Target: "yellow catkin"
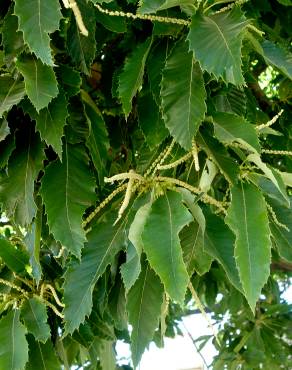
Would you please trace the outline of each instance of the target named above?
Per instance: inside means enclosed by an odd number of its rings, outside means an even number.
[[[159,160],[153,169],[152,176],[155,176],[156,172],[157,174],[158,168],[159,166],[163,165],[166,160],[171,153],[172,150],[174,146],[175,142],[173,139],[170,144],[163,153],[165,153],[161,157],[160,162]]]
[[[65,305],[60,301],[58,296],[55,290],[52,285],[51,285],[47,283],[43,284],[45,285],[45,289],[49,289],[51,292],[57,304],[61,307],[65,307]]]
[[[198,172],[200,169],[198,155],[198,148],[196,143],[194,139],[192,141],[192,153],[194,161],[194,166],[196,171]]]
[[[119,221],[127,208],[129,204],[133,190],[134,183],[136,178],[134,177],[129,177],[129,181],[128,182],[124,199],[118,212],[118,216],[115,222],[114,223],[115,226],[118,221]],[[132,169],[129,174],[135,174],[135,173]],[[142,179],[144,180],[143,176]]]
[[[277,155],[292,156],[292,151],[280,150],[276,150],[262,149],[262,151],[261,152],[266,154]]]
[[[148,168],[144,174],[144,177],[147,178],[151,173],[154,169],[156,169],[159,164],[160,162],[161,164],[162,159],[165,155],[169,149],[169,146],[167,146],[158,156],[151,164],[149,168]]]
[[[83,21],[81,13],[77,4],[74,0],[68,0],[67,3],[69,4],[69,8],[71,8],[75,17],[77,25],[79,29],[81,34],[85,36],[88,36],[88,31],[85,26]]]
[[[18,286],[9,281],[5,280],[1,278],[0,279],[0,285],[2,282],[2,284],[7,286],[21,293],[25,296],[27,297],[28,295],[26,291]]]
[[[128,12],[126,13],[122,11],[113,11],[103,8],[98,4],[95,4],[95,7],[101,12],[110,16],[115,16],[129,18],[134,19],[147,20],[154,21],[162,23],[169,23],[181,25],[186,26],[190,26],[191,22],[187,20],[174,18],[167,17],[163,17],[152,15],[146,15],[130,13]]]
[[[266,204],[267,208],[270,213],[273,220],[276,225],[284,229],[288,232],[290,232],[290,229],[286,226],[288,225],[283,224],[278,220],[276,215],[272,207],[273,206],[270,206],[267,202]]]
[[[188,153],[174,162],[167,164],[159,164],[157,167],[158,170],[165,170],[169,169],[174,168],[186,161],[192,157],[192,152]]]
[[[258,130],[261,130],[265,128],[267,128],[273,125],[278,119],[282,114],[284,111],[283,109],[269,121],[267,123],[256,126],[257,131]]]

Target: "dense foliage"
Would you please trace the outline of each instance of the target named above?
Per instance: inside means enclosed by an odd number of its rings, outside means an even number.
[[[35,0],[2,0],[0,12],[0,199],[2,215],[0,233],[0,369],[69,369],[73,364],[87,369],[116,369],[114,343],[120,339],[131,344],[132,362],[122,368],[137,367],[145,349],[152,340],[161,347],[164,337],[179,333],[178,320],[195,309],[210,312],[219,329],[216,337],[199,338],[197,346],[212,339],[218,351],[212,369],[291,369],[291,308],[280,295],[289,283],[292,269],[292,223],[291,200],[292,174],[292,109],[291,0],[230,1],[170,0]]]

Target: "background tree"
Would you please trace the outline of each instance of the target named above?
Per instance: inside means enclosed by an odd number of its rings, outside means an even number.
[[[281,297],[281,292],[288,285],[292,267],[292,216],[290,199],[292,182],[291,81],[292,74],[291,37],[291,0],[268,1],[130,0],[105,1],[87,0],[2,0],[0,12],[1,49],[0,54],[0,169],[1,236],[0,244],[0,369],[59,369],[77,365],[87,369],[110,370],[116,368],[114,346],[117,339],[131,343],[133,367],[137,366],[150,341],[163,346],[163,337],[177,334],[179,319],[197,307],[213,314],[213,321],[219,323],[228,315],[216,336],[199,338],[200,345],[211,338],[218,351],[212,369],[291,369],[291,307]]]

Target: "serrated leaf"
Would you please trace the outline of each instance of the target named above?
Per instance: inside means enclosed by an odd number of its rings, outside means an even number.
[[[62,163],[58,160],[52,163],[46,168],[44,176],[42,180],[41,192],[44,202],[50,230],[54,237],[58,241],[72,253],[80,259],[81,251],[86,240],[85,232],[81,226],[83,213],[94,201],[95,197],[94,189],[95,187],[94,180],[88,168],[88,158],[82,145],[71,145],[64,142]]]
[[[285,187],[285,185],[280,174],[277,173],[272,167],[268,165],[263,162],[262,161],[259,154],[253,153],[249,155],[248,154],[247,160],[256,164],[259,169],[269,178],[279,192],[283,199],[283,200],[288,208],[290,204],[290,200],[287,194]]]
[[[37,113],[33,106],[28,103],[22,105],[25,111],[29,113],[30,117],[36,121],[36,129],[40,132],[41,138],[45,141],[47,145],[51,145],[60,158],[62,158],[62,141],[63,131],[66,121],[68,115],[67,106],[67,101],[63,91],[49,103],[48,107],[44,108]]]
[[[260,151],[260,146],[256,130],[254,125],[250,124],[243,118],[231,113],[216,113],[212,115],[215,131],[215,135],[221,142],[225,143],[230,144],[234,142],[238,142],[242,144],[252,151]]]
[[[71,67],[66,65],[58,65],[58,67],[56,71],[56,75],[58,76],[58,80],[61,85],[62,85],[67,96],[70,97],[75,95],[79,93],[81,84],[81,79],[80,72],[77,71]]]
[[[20,323],[19,318],[19,310],[11,310],[7,315],[2,317],[0,323],[0,368],[4,370],[4,369],[15,370],[23,370],[28,359],[28,346],[25,335],[26,331],[25,327]]]
[[[56,78],[52,67],[43,64],[37,59],[30,55],[21,55],[18,59],[16,63],[17,68],[24,77],[25,89],[28,96],[30,100],[38,112],[42,109],[48,106],[52,99],[58,95],[58,90]]]
[[[9,111],[12,107],[13,106],[19,103],[25,95],[25,89],[23,81],[15,80],[12,77],[3,75],[5,76],[0,76],[0,117],[2,117],[5,112]]]
[[[4,139],[9,135],[10,131],[7,120],[6,119],[2,119],[0,124],[0,141],[6,140]]]
[[[247,300],[253,313],[262,289],[268,278],[270,273],[271,251],[271,245],[269,223],[266,205],[262,194],[254,184],[241,183],[231,189],[231,203],[225,220],[236,236],[235,248],[234,252],[242,286]]]
[[[112,263],[118,251],[123,248],[125,243],[124,226],[124,222],[120,223],[114,227],[112,225],[114,221],[111,219],[106,222],[101,222],[95,225],[87,236],[88,240],[83,250],[81,263],[75,262],[70,266],[65,275],[64,288],[64,302],[66,306],[64,311],[65,319],[65,327],[66,333],[72,333],[84,320],[90,313],[92,308],[92,295],[93,289],[98,279],[104,272],[107,266]]]
[[[10,269],[16,273],[24,273],[26,270],[26,268],[29,264],[29,259],[27,254],[23,251],[17,247],[13,245],[6,239],[2,236],[0,236],[0,257],[2,260],[9,268]]]
[[[168,131],[166,128],[162,119],[161,113],[151,93],[147,92],[146,94],[138,98],[138,111],[139,125],[142,131],[146,141],[150,149],[152,149],[159,145],[168,135]]]
[[[0,203],[2,203],[7,215],[14,218],[15,222],[23,226],[28,225],[32,220],[36,213],[37,208],[34,199],[34,182],[43,166],[42,162],[44,158],[43,147],[38,135],[34,135],[29,128],[26,133],[21,132],[18,136],[17,141],[17,147],[9,158],[8,167],[8,175],[4,174],[0,177]]]
[[[123,70],[119,76],[118,93],[119,97],[121,100],[122,105],[125,116],[128,117],[132,107],[132,100],[136,94],[143,81],[143,79],[145,64],[150,48],[152,42],[152,38],[148,38],[144,43],[137,46],[131,55],[126,59]]]
[[[130,290],[127,296],[127,309],[129,316],[129,322],[133,327],[131,335],[131,345],[132,359],[135,368],[137,366],[145,349],[153,338],[154,332],[158,326],[160,313],[163,300],[163,287],[158,277],[148,264],[144,262],[141,273],[138,279]]]
[[[1,169],[7,166],[9,159],[12,153],[15,149],[15,140],[14,135],[9,134],[1,143],[0,141],[0,167]],[[1,175],[0,174],[0,179],[1,179]],[[1,195],[0,197],[1,199]]]
[[[189,40],[191,50],[193,51],[195,59],[199,61],[202,69],[214,75],[217,79],[221,77],[225,82],[229,82],[238,85],[244,84],[244,79],[241,70],[241,60],[242,32],[247,23],[241,11],[237,6],[233,10],[209,16],[205,16],[197,12],[193,17],[192,21],[187,39]]]
[[[233,113],[237,114],[239,116],[243,116],[244,118],[246,111],[246,96],[245,91],[236,87],[232,85],[231,84],[229,88],[228,88],[227,92],[218,94],[214,97],[214,101],[216,108],[216,110],[220,112]]]
[[[33,298],[28,299],[22,304],[21,309],[21,316],[29,333],[33,334],[36,340],[40,341],[45,343],[50,336],[50,328],[47,322],[48,317],[47,316],[46,305],[38,299],[33,297]]]
[[[5,56],[5,60],[9,63],[13,63],[13,58],[17,57],[24,49],[24,44],[22,32],[18,30],[18,18],[13,13],[13,7],[11,7],[9,11],[6,15],[4,19],[2,31],[2,43]]]
[[[44,344],[39,342],[34,339],[32,335],[27,336],[29,347],[29,360],[26,367],[26,370],[60,370],[61,366],[58,358],[55,352],[52,342],[49,340]]]
[[[173,48],[171,53],[167,59],[162,78],[161,85],[161,101],[164,122],[170,133],[179,144],[186,149],[190,149],[192,144],[192,140],[200,124],[203,120],[207,109],[205,102],[206,98],[206,93],[204,85],[203,76],[201,69],[198,63],[194,61],[192,53],[188,51],[188,46],[186,42],[178,42]]]
[[[138,278],[141,271],[140,255],[138,253],[136,249],[133,245],[132,243],[128,243],[127,249],[126,262],[121,265],[120,269],[126,291],[128,291],[133,285]]]
[[[142,234],[142,238],[144,249],[151,266],[161,278],[167,292],[172,299],[182,304],[185,294],[189,279],[183,259],[182,252],[178,235],[181,229],[187,224],[191,222],[192,218],[190,214],[183,204],[181,195],[173,191],[166,193],[153,202]]]
[[[23,33],[24,41],[35,54],[44,64],[53,65],[53,61],[51,53],[49,33],[51,33],[57,30],[62,16],[60,9],[60,3],[56,0],[47,1],[45,0],[30,0],[29,2],[25,0],[16,0],[15,3],[14,13],[18,16],[19,22],[19,28]]]
[[[201,133],[197,135],[198,144],[204,149],[208,156],[212,158],[213,161],[217,166],[223,174],[228,181],[232,184],[237,181],[237,176],[239,171],[236,162],[229,155],[227,151],[223,145],[216,139],[206,134],[201,134]]]
[[[193,4],[193,0],[141,0],[139,3],[140,5],[138,9],[139,13],[142,14],[154,13],[160,10],[167,9],[172,7],[185,5],[189,5]]]
[[[76,0],[78,6],[82,16],[83,21],[88,31],[88,37],[81,34],[79,29],[76,24],[75,17],[72,11],[70,25],[67,31],[67,44],[68,52],[71,57],[73,61],[82,72],[90,76],[90,67],[94,59],[96,50],[96,42],[95,37],[96,27],[95,10],[91,2],[87,2],[86,0]]]
[[[213,214],[206,209],[204,213],[205,213],[206,217],[206,228],[204,244],[204,250],[210,255],[216,259],[222,266],[229,280],[233,285],[237,289],[242,293],[242,287],[239,276],[234,255],[234,247],[235,237],[231,231],[220,217]]]
[[[107,129],[103,118],[101,113],[98,108],[87,93],[81,90],[81,95],[84,102],[84,108],[86,117],[88,122],[89,130],[89,135],[86,141],[86,145],[88,149],[94,165],[98,175],[99,184],[104,184],[104,178],[106,175],[106,171],[105,167],[108,154],[109,147],[110,147]]]
[[[291,79],[292,79],[292,53],[273,43],[270,41],[266,40],[261,44],[263,51],[263,56],[269,65],[270,64],[271,64],[276,67],[279,68],[282,73]]]

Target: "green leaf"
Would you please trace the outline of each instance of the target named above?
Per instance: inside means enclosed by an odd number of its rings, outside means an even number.
[[[32,225],[30,230],[27,233],[24,239],[24,242],[30,256],[29,262],[32,269],[32,274],[38,285],[42,276],[42,268],[40,262],[40,236],[42,225],[42,219],[39,213],[43,211],[38,210],[36,215],[36,219]]]
[[[58,160],[52,163],[46,168],[44,176],[42,180],[41,193],[43,198],[48,219],[48,224],[51,232],[58,241],[72,253],[80,259],[81,251],[86,240],[85,233],[81,225],[82,221],[82,217],[86,208],[90,206],[95,200],[94,191],[95,186],[93,177],[88,169],[88,158],[82,145],[71,145],[65,142],[63,149],[63,156],[62,163]]]
[[[212,115],[215,130],[215,134],[218,139],[223,143],[230,144],[234,142],[238,142],[242,144],[252,151],[260,151],[260,146],[256,130],[254,125],[250,124],[243,118],[231,113],[216,113]]]
[[[102,370],[116,370],[116,359],[114,349],[114,343],[109,341],[102,341],[102,343],[99,352],[99,356]]]
[[[45,343],[50,336],[50,328],[47,322],[48,318],[47,316],[46,305],[37,298],[31,298],[26,300],[21,307],[21,316],[29,333],[33,334],[36,340],[40,341]]]
[[[24,49],[24,44],[22,32],[18,30],[18,18],[13,13],[13,7],[11,7],[9,11],[6,15],[4,19],[2,31],[2,42],[3,48],[5,55],[5,59],[9,64],[13,62],[13,59],[19,55]]]
[[[193,4],[193,0],[142,0],[139,2],[139,6],[140,5],[138,10],[140,14],[143,14],[154,13],[160,10],[167,9],[172,7],[185,5],[189,5]]]
[[[65,327],[66,333],[72,333],[84,320],[90,313],[92,308],[92,295],[93,289],[98,279],[104,272],[107,266],[112,263],[119,250],[123,248],[125,244],[124,225],[124,221],[113,227],[114,218],[105,222],[101,222],[95,225],[87,236],[88,240],[83,250],[82,257],[80,264],[76,261],[70,266],[65,275],[64,290],[64,302],[66,306],[64,311],[65,317]]]
[[[198,63],[194,61],[192,53],[188,51],[188,46],[186,42],[178,42],[167,59],[162,79],[161,86],[162,108],[164,122],[170,133],[179,144],[186,149],[191,149],[192,140],[200,124],[203,120],[207,109],[205,104],[206,96],[202,72]]]
[[[226,219],[227,223],[236,236],[235,249],[235,256],[240,278],[245,295],[253,313],[262,289],[268,278],[270,273],[271,249],[270,232],[266,205],[262,193],[252,184],[241,183],[231,189],[231,202]]]
[[[34,199],[34,182],[43,166],[44,153],[43,152],[43,146],[38,136],[31,133],[31,128],[25,133],[21,132],[17,138],[17,147],[14,151],[9,159],[8,166],[8,175],[4,174],[0,177],[0,186],[1,190],[0,195],[0,203],[2,203],[8,217],[14,217],[15,222],[23,226],[28,225],[32,220],[36,213],[37,208]]]
[[[87,93],[81,90],[81,95],[83,99],[84,103],[85,114],[88,122],[89,128],[89,135],[86,142],[86,145],[89,150],[89,152],[96,170],[98,174],[99,183],[102,184],[104,183],[104,178],[106,175],[106,170],[105,166],[108,155],[108,151],[110,146],[109,141],[107,129],[103,118],[101,113],[98,108]]]
[[[126,291],[128,291],[133,285],[138,278],[141,271],[140,255],[138,253],[136,249],[133,245],[132,243],[128,243],[127,249],[126,262],[121,265],[120,269],[124,284]]]
[[[2,119],[0,125],[0,141],[6,140],[4,139],[9,135],[10,131],[7,120],[6,119]]]
[[[14,135],[9,134],[1,143],[0,141],[0,167],[1,169],[7,166],[9,159],[12,153],[15,149],[15,140]],[[0,176],[0,183],[1,181],[1,174]],[[1,195],[0,197],[1,199]]]
[[[26,268],[29,264],[29,259],[27,254],[17,247],[11,244],[8,240],[1,236],[0,237],[0,257],[2,260],[9,268],[10,269],[16,273],[22,273],[26,271]]]
[[[97,12],[96,14],[96,18],[97,22],[101,23],[105,28],[113,32],[119,33],[123,33],[127,31],[127,26],[125,18],[120,16],[112,16],[105,14],[101,12]],[[108,9],[114,11],[118,11],[118,7],[114,4],[113,6],[108,6]]]
[[[68,115],[67,106],[67,101],[63,91],[49,103],[48,107],[44,108],[37,113],[33,107],[27,102],[28,106],[23,104],[25,112],[29,113],[30,117],[36,121],[36,129],[40,132],[41,138],[45,141],[47,145],[51,145],[60,158],[62,158],[62,139],[64,126]]]
[[[183,259],[182,252],[178,235],[181,229],[193,219],[182,203],[182,198],[180,194],[171,191],[166,193],[155,201],[153,203],[142,234],[142,240],[147,257],[152,267],[160,277],[165,286],[166,291],[172,299],[182,304],[184,299],[185,294],[189,279]]]
[[[90,75],[90,67],[94,59],[96,51],[96,42],[95,37],[96,27],[95,10],[91,2],[87,2],[86,0],[75,0],[78,6],[82,16],[83,21],[88,31],[88,36],[85,36],[80,33],[79,29],[76,24],[75,17],[72,11],[70,25],[67,31],[67,44],[68,52],[73,61],[81,70],[84,74]]]
[[[2,117],[4,112],[5,112],[9,111],[12,107],[13,106],[17,104],[21,101],[25,94],[25,90],[23,81],[15,80],[12,77],[3,75],[5,76],[0,76],[0,117]]]
[[[19,28],[23,33],[24,40],[34,54],[44,63],[50,65],[54,65],[51,53],[49,33],[56,31],[58,29],[60,20],[62,17],[60,10],[60,3],[56,0],[47,1],[45,0],[32,0],[28,2],[25,0],[16,0],[15,3],[14,13],[18,16],[19,22]]]
[[[0,368],[4,370],[23,370],[28,359],[28,346],[25,335],[26,331],[25,327],[20,323],[19,318],[19,310],[11,310],[7,315],[2,317],[0,323]]]
[[[239,276],[234,255],[234,247],[235,237],[231,231],[220,217],[213,214],[207,209],[205,209],[206,222],[206,228],[204,244],[204,250],[221,264],[229,280],[233,285],[237,289],[242,293],[242,287]]]
[[[29,362],[27,363],[26,370],[60,370],[61,366],[58,358],[55,352],[52,342],[49,340],[44,344],[36,341],[32,335],[27,336],[29,347]]]
[[[75,95],[79,93],[81,84],[81,78],[80,73],[71,67],[66,65],[58,65],[58,67],[56,71],[56,75],[58,76],[58,80],[61,85],[62,85],[67,96],[70,97]]]
[[[217,78],[221,77],[225,82],[229,82],[238,85],[244,84],[244,79],[241,70],[241,60],[242,32],[247,24],[243,15],[237,6],[233,10],[209,16],[204,16],[198,12],[193,16],[188,37],[190,48],[203,69],[212,74]]]
[[[25,87],[26,92],[30,100],[38,112],[43,108],[47,107],[51,100],[58,95],[58,90],[56,78],[52,67],[42,64],[41,62],[30,55],[21,55],[18,59],[16,63],[17,68],[24,77]]]
[[[287,207],[289,207],[290,203],[290,200],[287,194],[284,182],[283,181],[281,175],[276,172],[272,167],[268,165],[263,162],[262,161],[259,154],[253,153],[254,154],[250,154],[247,158],[248,161],[252,162],[257,165],[257,166],[271,181],[280,194]]]
[[[219,141],[212,137],[206,134],[199,133],[197,137],[198,144],[204,149],[208,156],[212,158],[213,161],[221,171],[227,180],[233,185],[237,180],[237,176],[239,171],[236,162],[229,155],[227,151],[223,145]]]
[[[285,75],[291,79],[292,79],[292,53],[273,43],[270,41],[266,40],[261,44],[263,51],[263,55],[267,63],[272,65],[276,67]]]
[[[150,149],[153,149],[161,143],[165,139],[168,134],[168,130],[166,128],[162,119],[161,113],[154,99],[153,95],[149,91],[146,94],[138,98],[138,111],[139,125],[144,135],[146,141]]]
[[[118,93],[121,100],[124,113],[127,118],[132,108],[132,101],[142,83],[143,79],[145,64],[150,48],[152,42],[152,38],[148,38],[143,44],[138,45],[130,56],[126,59],[125,63],[124,68],[119,77]]]
[[[137,366],[145,349],[153,338],[155,330],[158,326],[162,303],[163,301],[163,287],[158,277],[153,270],[149,267],[148,263],[143,263],[143,267],[140,275],[138,279],[130,290],[127,297],[127,308],[129,316],[129,322],[133,327],[131,335],[131,350],[134,367]]]

